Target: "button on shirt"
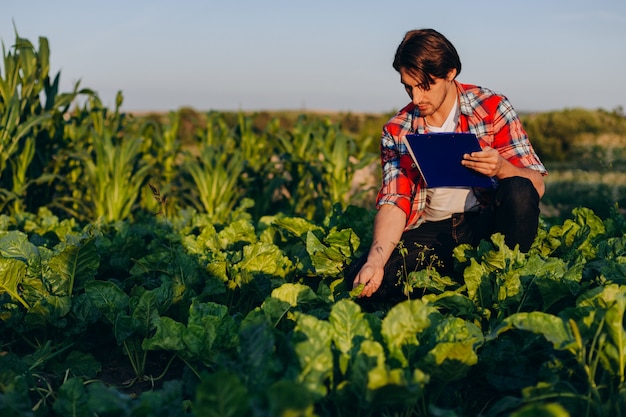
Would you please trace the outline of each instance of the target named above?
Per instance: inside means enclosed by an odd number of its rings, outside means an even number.
[[[477,136],[482,147],[487,146],[497,149],[502,156],[515,166],[533,169],[545,175],[547,171],[534,151],[517,115],[507,98],[488,89],[472,85],[462,84],[456,82],[460,111],[459,121],[456,128],[456,132],[471,132]],[[407,215],[406,230],[418,227],[424,220],[423,214],[426,207],[427,197],[427,187],[401,138],[412,133],[426,133],[428,129],[423,118],[414,104],[410,103],[391,118],[383,128],[381,144],[382,185],[377,198],[377,207],[386,204],[392,204],[402,209]],[[488,201],[492,190],[475,190],[480,201],[484,204]]]

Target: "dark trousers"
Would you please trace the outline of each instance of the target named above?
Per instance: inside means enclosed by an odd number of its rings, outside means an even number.
[[[505,236],[505,243],[512,248],[518,243],[521,251],[527,252],[537,234],[539,215],[539,196],[530,180],[520,177],[512,177],[501,180],[490,205],[479,212],[454,214],[452,218],[441,221],[424,223],[417,228],[405,232],[402,236],[402,244],[394,250],[384,269],[383,283],[371,299],[392,299],[401,296],[401,288],[397,285],[400,273],[414,271],[432,265],[443,275],[450,275],[453,271],[453,249],[460,244],[468,243],[475,246],[483,239],[488,239],[493,233],[500,232]],[[367,253],[349,265],[344,274],[347,284],[351,288],[352,282],[367,259]]]

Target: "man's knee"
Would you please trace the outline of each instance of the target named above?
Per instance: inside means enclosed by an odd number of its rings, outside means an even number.
[[[539,196],[531,181],[529,179],[521,177],[509,177],[500,181],[496,198],[496,206],[510,212],[514,217],[539,216]]]

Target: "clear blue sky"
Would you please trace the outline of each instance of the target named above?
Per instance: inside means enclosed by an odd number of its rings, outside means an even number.
[[[391,64],[395,50],[406,30],[429,27],[439,30],[455,44],[464,66],[457,80],[491,88],[505,94],[519,111],[542,111],[576,107],[614,109],[618,106],[626,107],[626,0],[528,0],[516,2],[497,0],[475,1],[464,0],[387,2],[364,0],[244,0],[110,1],[61,0],[2,0],[0,7],[0,38],[7,49],[14,43],[14,24],[19,34],[35,43],[40,35],[50,42],[52,73],[60,72],[65,92],[79,80],[82,86],[97,91],[106,106],[112,107],[118,89],[125,95],[123,110],[175,110],[186,105],[199,110],[234,110],[291,109],[381,112],[399,108],[409,101]]]

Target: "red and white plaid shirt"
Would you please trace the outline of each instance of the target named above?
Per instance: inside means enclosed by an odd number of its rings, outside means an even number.
[[[489,146],[498,150],[501,155],[515,166],[533,169],[545,175],[547,171],[534,151],[515,111],[507,98],[488,89],[472,85],[456,83],[458,92],[460,114],[456,132],[473,132],[478,138],[481,146]],[[410,103],[391,118],[383,128],[381,144],[382,185],[377,198],[377,207],[386,204],[393,204],[402,209],[407,215],[406,230],[417,227],[423,221],[422,215],[426,206],[426,186],[418,170],[415,166],[402,139],[409,133],[427,133],[424,118],[419,115],[419,111],[414,104]],[[484,202],[489,196],[487,190],[475,190],[480,201]]]

